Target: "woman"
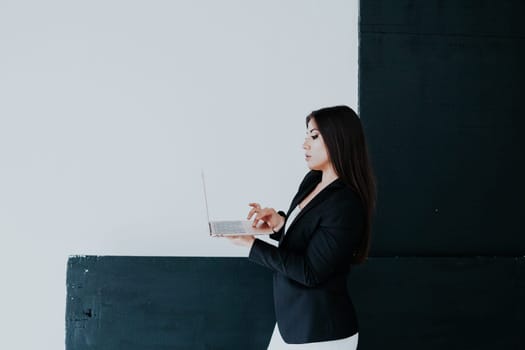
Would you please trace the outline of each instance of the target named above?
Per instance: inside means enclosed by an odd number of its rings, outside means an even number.
[[[273,279],[275,312],[277,322],[268,349],[309,349],[353,349],[357,347],[358,325],[353,305],[347,291],[347,276],[352,264],[362,263],[368,255],[373,208],[375,204],[375,185],[362,126],[358,117],[353,110],[346,106],[337,106],[312,112],[306,119],[307,135],[303,145],[307,164],[311,170],[302,181],[287,213],[277,212],[272,208],[262,208],[258,203],[250,203],[251,209],[248,215],[248,221],[255,215],[254,226],[260,221],[267,223],[275,231],[270,237],[279,241],[278,247],[250,236],[238,236],[229,238],[237,244],[250,247],[249,259],[274,271]]]

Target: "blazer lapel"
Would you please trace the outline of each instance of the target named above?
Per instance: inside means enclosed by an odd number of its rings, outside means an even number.
[[[301,210],[289,227],[287,231],[291,231],[300,218],[317,205],[323,202],[327,198],[335,191],[340,188],[344,186],[344,184],[341,179],[337,179],[322,190],[303,208]],[[299,194],[292,203],[291,207],[286,215],[289,216],[291,212],[306,196],[312,192],[315,187],[320,181],[316,181],[318,182],[313,183],[306,187],[304,191]],[[288,232],[281,237],[281,243],[287,235],[288,237]]]

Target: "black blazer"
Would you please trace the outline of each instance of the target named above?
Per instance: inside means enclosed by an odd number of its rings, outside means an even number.
[[[351,336],[358,331],[358,324],[353,305],[347,291],[347,276],[350,270],[352,255],[359,243],[364,231],[364,210],[359,196],[338,178],[315,196],[300,212],[284,236],[284,227],[271,237],[279,241],[279,248],[256,238],[249,254],[249,259],[274,271],[273,282],[275,312],[278,326],[283,339],[288,343],[306,343],[339,339]],[[322,173],[318,171],[310,171],[303,180],[288,210],[288,215],[315,187],[321,180]]]

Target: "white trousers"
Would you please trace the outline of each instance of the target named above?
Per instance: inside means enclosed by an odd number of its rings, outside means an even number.
[[[302,349],[329,350],[356,350],[358,343],[358,333],[346,338],[334,340],[302,344],[289,344],[285,343],[280,334],[277,323],[274,328],[273,334],[267,349],[269,350]]]

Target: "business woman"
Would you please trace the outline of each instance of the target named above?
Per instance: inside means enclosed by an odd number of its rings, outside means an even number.
[[[373,209],[375,205],[375,183],[361,123],[355,112],[347,106],[337,106],[314,111],[306,118],[307,134],[303,145],[306,162],[310,170],[303,179],[287,213],[279,212],[272,208],[263,208],[257,203],[250,203],[249,219],[254,218],[254,226],[260,221],[266,222],[275,231],[270,237],[278,241],[278,247],[251,236],[238,236],[228,238],[236,244],[249,247],[249,259],[274,271],[273,282],[275,314],[277,321],[268,349],[357,349],[358,325],[355,311],[347,289],[347,276],[353,264],[364,262],[368,253]]]

